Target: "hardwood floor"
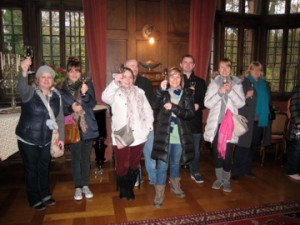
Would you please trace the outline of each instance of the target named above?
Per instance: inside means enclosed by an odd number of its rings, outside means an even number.
[[[19,157],[15,155],[9,159],[0,163],[0,225],[23,225],[27,224],[60,225],[97,225],[155,218],[159,218],[229,209],[240,207],[246,207],[286,200],[300,200],[300,183],[290,180],[284,173],[279,161],[274,161],[274,152],[267,154],[264,168],[260,167],[258,154],[256,158],[254,171],[257,176],[255,180],[245,177],[241,177],[238,183],[232,182],[232,193],[226,193],[221,190],[214,190],[210,187],[215,179],[213,162],[211,153],[208,149],[201,151],[201,173],[205,182],[201,184],[197,184],[190,178],[188,169],[182,167],[182,187],[186,194],[186,198],[178,199],[170,192],[168,184],[166,190],[166,196],[162,209],[153,208],[154,187],[150,185],[145,174],[144,166],[142,161],[143,176],[140,189],[135,188],[136,201],[119,200],[116,188],[116,178],[112,161],[104,163],[104,174],[95,174],[95,166],[93,162],[90,179],[90,187],[94,194],[94,198],[77,201],[73,200],[74,191],[71,173],[71,165],[68,154],[64,157],[53,161],[51,165],[51,187],[53,196],[56,201],[56,205],[47,207],[46,211],[38,212],[28,207],[23,181],[23,173],[22,164]],[[90,158],[94,163],[94,154]]]

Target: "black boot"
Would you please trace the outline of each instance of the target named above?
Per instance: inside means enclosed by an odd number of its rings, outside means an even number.
[[[129,200],[133,200],[135,199],[134,190],[134,186],[136,182],[138,173],[139,173],[139,170],[135,170],[129,169],[128,176],[128,182],[127,199]]]
[[[127,187],[128,185],[128,176],[126,175],[124,176],[117,176],[117,182],[120,193],[119,198],[122,199],[126,199],[128,195]]]

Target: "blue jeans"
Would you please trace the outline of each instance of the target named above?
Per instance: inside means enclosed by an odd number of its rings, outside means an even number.
[[[287,153],[286,171],[286,173],[287,175],[291,175],[300,174],[300,140],[296,140],[294,139],[290,141]]]
[[[25,181],[26,190],[29,203],[30,206],[33,207],[43,202],[41,200],[47,200],[51,198],[49,184],[49,167],[51,159],[50,150],[50,144],[44,147],[40,147],[36,145],[30,145],[20,141],[18,141],[18,146],[21,156],[23,160]]]
[[[154,136],[154,131],[150,131],[148,135],[147,140],[144,146],[143,152],[145,163],[146,170],[151,183],[155,184],[156,182],[156,160],[152,159],[151,156],[153,146]]]
[[[74,144],[70,144],[70,147],[72,159],[72,174],[74,182],[75,188],[89,185],[90,162],[90,156],[92,148],[93,141],[81,141],[79,142]]]
[[[181,158],[182,154],[182,148],[181,144],[169,144],[168,155],[168,161],[170,161],[170,174],[170,178],[175,178],[180,177]],[[160,185],[164,185],[166,184],[167,176],[168,165],[169,163],[167,163],[161,160],[158,160],[157,170],[156,177],[156,183],[154,184]]]
[[[199,168],[200,152],[200,146],[201,134],[199,133],[194,133],[193,136],[194,148],[195,156],[194,154],[194,159],[189,163],[189,167],[191,175],[195,175],[195,174],[199,173],[200,169]]]

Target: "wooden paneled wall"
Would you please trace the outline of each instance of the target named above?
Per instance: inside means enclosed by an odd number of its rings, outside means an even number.
[[[111,73],[117,69],[126,59],[133,58],[144,62],[150,60],[163,64],[153,71],[162,71],[163,67],[178,66],[182,55],[188,53],[189,23],[190,0],[108,0],[108,6],[107,29],[107,81],[111,81]],[[157,40],[152,46],[142,35],[142,29],[146,24],[150,24],[155,27]],[[147,71],[142,66],[139,71]]]

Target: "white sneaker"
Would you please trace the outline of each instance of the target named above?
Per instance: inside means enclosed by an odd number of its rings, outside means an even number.
[[[300,175],[296,174],[292,175],[288,175],[289,177],[295,180],[300,180]]]
[[[93,197],[93,193],[91,191],[88,186],[83,186],[82,190],[82,194],[83,192],[85,196],[87,198],[92,198]]]
[[[75,190],[74,199],[77,200],[82,200],[82,189],[80,188],[76,188]]]

